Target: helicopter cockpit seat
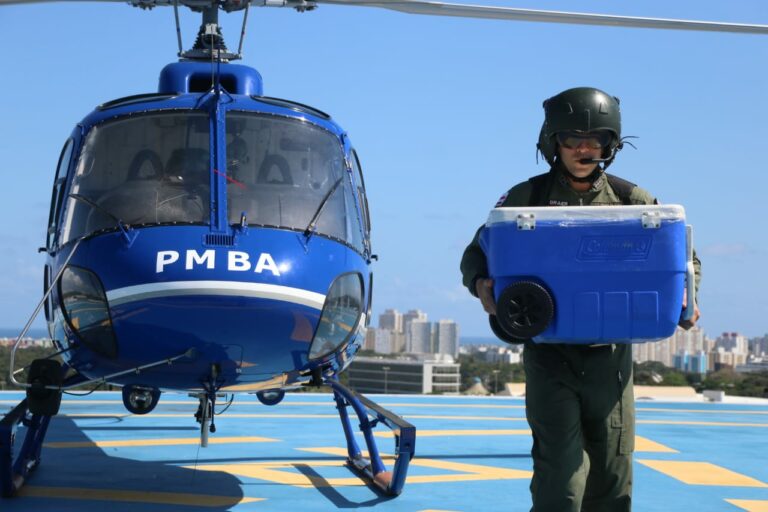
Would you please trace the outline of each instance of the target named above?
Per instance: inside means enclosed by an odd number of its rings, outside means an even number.
[[[228,184],[228,193],[230,204],[231,218],[233,222],[240,218],[241,213],[245,214],[247,221],[261,225],[278,226],[290,226],[283,217],[286,210],[284,204],[287,198],[295,194],[295,184],[293,180],[289,163],[283,155],[266,153],[254,176],[253,168],[247,164],[250,160],[247,156],[243,158],[242,150],[236,148],[237,138],[227,146],[228,165],[227,172],[236,182]]]
[[[227,173],[235,177],[242,173],[250,161],[250,157],[248,153],[248,145],[244,139],[238,135],[234,135],[232,141],[228,143],[226,147],[227,163]]]
[[[164,171],[163,180],[169,183],[183,185],[185,188],[196,187],[200,185],[206,185],[210,183],[209,171],[210,163],[208,150],[201,148],[178,148],[173,150],[165,166]]]
[[[288,162],[283,156],[276,154],[269,154],[265,156],[259,169],[257,177],[257,183],[262,184],[293,185],[293,181]]]
[[[284,154],[267,153],[260,162],[255,162],[259,166],[242,165],[239,158],[231,160],[229,146],[227,173],[233,180],[228,185],[229,217],[231,223],[238,223],[243,213],[247,222],[252,225],[268,226],[298,230],[306,229],[333,183],[334,168],[317,163],[311,166],[308,160],[300,160],[301,164],[293,171],[291,164]],[[318,218],[317,232],[344,240],[346,233],[345,197],[341,190],[329,197],[323,214]]]
[[[168,222],[189,222],[196,223],[207,222],[209,217],[210,173],[210,159],[208,150],[201,148],[178,148],[173,150],[165,165],[163,175],[158,186],[155,207],[155,222],[161,223]]]
[[[126,182],[130,182],[140,180],[158,180],[163,174],[163,165],[159,156],[156,152],[150,149],[144,149],[137,152],[131,161],[127,173]]]

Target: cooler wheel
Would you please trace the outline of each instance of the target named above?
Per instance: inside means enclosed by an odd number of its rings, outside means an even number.
[[[492,331],[495,336],[502,341],[512,344],[517,344],[522,343],[526,340],[513,337],[508,334],[500,325],[496,315],[489,315],[489,323]]]
[[[499,326],[513,339],[522,340],[530,339],[544,332],[553,318],[554,310],[554,304],[551,295],[544,287],[537,283],[529,281],[520,281],[510,285],[502,291],[497,304],[497,318]]]

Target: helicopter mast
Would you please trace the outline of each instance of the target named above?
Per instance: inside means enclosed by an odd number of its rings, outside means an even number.
[[[178,54],[183,59],[201,61],[219,60],[222,62],[228,62],[232,60],[237,60],[241,58],[241,54],[229,52],[226,46],[219,21],[219,7],[217,3],[213,3],[210,5],[200,8],[202,15],[202,21],[198,31],[196,40],[192,48]],[[179,31],[178,20],[177,16],[177,31]]]

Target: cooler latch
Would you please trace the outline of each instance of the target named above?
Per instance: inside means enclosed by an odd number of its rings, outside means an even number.
[[[661,217],[659,212],[644,212],[641,217],[642,223],[642,227],[645,229],[657,229],[661,227]]]
[[[527,213],[525,214],[518,214],[517,219],[517,224],[518,230],[534,230],[536,225],[535,215],[531,213]]]

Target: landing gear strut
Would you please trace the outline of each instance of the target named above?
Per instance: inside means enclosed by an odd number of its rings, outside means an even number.
[[[216,429],[214,417],[214,408],[216,397],[216,393],[201,393],[196,395],[199,400],[199,406],[195,416],[196,421],[200,424],[200,447],[208,447],[209,433],[215,433]]]
[[[31,413],[28,404],[28,399],[25,399],[0,421],[0,488],[3,497],[11,497],[15,495],[28,477],[39,465],[42,445],[51,416]],[[19,425],[25,426],[27,430],[23,443],[18,453],[14,458],[14,443]]]
[[[415,426],[356,392],[344,386],[334,379],[329,379],[324,382],[332,388],[347,442],[348,466],[360,474],[388,495],[396,496],[400,494],[404,485],[409,464],[414,455],[416,430]],[[391,471],[386,468],[382,460],[372,430],[379,424],[383,424],[394,433],[395,442],[394,465]],[[346,408],[352,407],[359,421],[359,427],[364,437],[368,450],[369,460],[364,457],[356,441],[353,426]]]
[[[199,401],[199,406],[195,416],[196,421],[200,424],[200,447],[208,447],[209,433],[216,433],[214,405],[218,396],[225,396],[216,394],[216,390],[219,385],[218,378],[220,372],[220,368],[218,364],[211,365],[209,380],[204,385],[206,391],[195,394],[190,394],[190,396],[197,397]]]
[[[60,386],[64,388],[77,384],[84,379],[78,375],[68,378],[62,382],[63,366],[56,361],[40,359],[33,361],[28,375],[31,386],[27,388],[27,397],[0,420],[0,494],[4,497],[13,497],[40,463],[42,446],[51,418],[58,413],[62,394],[61,390],[49,389],[44,386]],[[19,425],[27,429],[20,446],[15,446]]]

